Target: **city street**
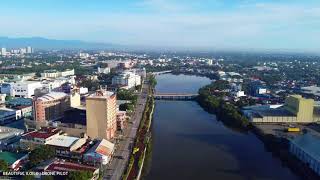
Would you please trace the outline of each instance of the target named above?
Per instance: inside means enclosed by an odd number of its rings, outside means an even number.
[[[145,84],[143,84],[142,88],[142,92],[139,94],[136,107],[134,112],[130,119],[126,128],[123,133],[123,137],[119,140],[117,145],[116,148],[115,153],[111,162],[106,168],[105,170],[104,179],[118,180],[122,178],[121,177],[128,163],[131,152],[131,150],[142,116],[146,103],[148,95],[148,89],[149,85]]]

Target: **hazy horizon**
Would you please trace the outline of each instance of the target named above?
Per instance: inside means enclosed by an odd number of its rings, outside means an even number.
[[[320,26],[319,20],[320,16],[320,2],[315,0],[304,1],[292,0],[241,0],[237,1],[229,0],[204,0],[200,1],[182,0],[143,0],[103,1],[93,0],[89,1],[73,0],[68,1],[56,0],[31,0],[22,2],[17,0],[3,1],[0,7],[0,14],[2,18],[2,26],[0,30],[0,36],[13,37],[39,37],[63,40],[79,40],[87,42],[107,43],[147,48],[154,47],[185,49],[203,49],[252,50],[279,50],[316,52],[320,50],[318,44],[320,37],[317,30]]]

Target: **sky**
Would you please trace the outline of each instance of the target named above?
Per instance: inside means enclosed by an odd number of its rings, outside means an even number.
[[[320,51],[320,0],[315,0],[0,0],[0,36],[17,37],[30,37],[35,36],[56,39],[84,40],[90,42],[101,42],[125,45],[153,47],[164,47],[228,49],[291,49]]]

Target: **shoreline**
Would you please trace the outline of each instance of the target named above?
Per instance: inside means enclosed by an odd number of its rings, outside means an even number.
[[[139,179],[144,176],[143,171],[144,168],[146,163],[147,155],[149,153],[148,149],[151,142],[151,137],[152,135],[150,130],[151,128],[152,123],[155,104],[155,101],[153,95],[154,92],[153,87],[155,86],[156,82],[151,82],[151,87],[149,87],[149,90],[148,97],[141,121],[139,126],[138,129],[137,135],[134,141],[134,146],[130,156],[130,161],[128,165],[127,164],[127,169],[122,176],[122,179],[127,180]]]

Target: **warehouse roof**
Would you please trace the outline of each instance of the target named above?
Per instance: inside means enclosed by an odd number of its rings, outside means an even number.
[[[294,144],[298,147],[318,161],[320,161],[320,137],[309,133],[302,135],[297,137],[290,141]]]
[[[54,146],[63,147],[71,147],[75,142],[79,140],[79,138],[75,137],[61,135],[61,136],[56,137],[48,141],[46,144]]]

